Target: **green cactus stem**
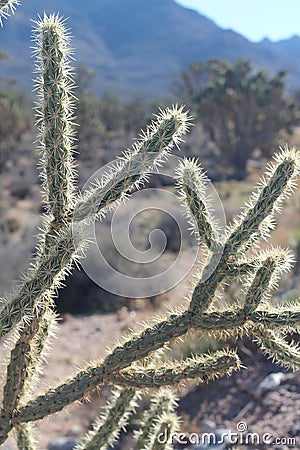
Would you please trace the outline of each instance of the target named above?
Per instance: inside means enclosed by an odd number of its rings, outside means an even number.
[[[207,247],[213,251],[222,246],[220,237],[217,230],[217,226],[210,210],[210,204],[208,198],[208,194],[206,185],[209,180],[205,175],[201,167],[193,160],[184,159],[177,169],[177,178],[179,194],[181,196],[183,203],[187,205],[187,212],[191,219],[190,223],[197,231],[200,241],[203,240]]]
[[[149,408],[144,414],[139,432],[135,434],[135,439],[136,441],[134,449],[137,450],[144,450],[150,448],[153,442],[153,436],[156,436],[157,428],[157,423],[162,424],[162,415],[173,413],[177,405],[176,397],[172,388],[163,388],[159,389],[157,393],[151,398],[151,403]]]
[[[144,450],[172,450],[173,448],[172,442],[173,440],[172,438],[176,432],[180,429],[180,421],[178,417],[175,413],[165,413],[160,417],[160,421],[157,421],[156,426],[153,431],[154,431],[152,438],[148,445]]]
[[[141,135],[141,139],[134,144],[132,150],[126,152],[110,170],[97,182],[93,188],[87,190],[77,202],[75,206],[75,210],[73,218],[73,222],[89,221],[102,215],[106,208],[122,199],[125,193],[134,187],[138,188],[146,177],[147,173],[167,156],[173,146],[178,144],[181,140],[181,136],[187,132],[188,122],[188,116],[182,107],[175,106],[172,108],[168,108],[160,113],[152,123]]]
[[[21,424],[23,425],[19,425],[16,427],[16,431],[17,437],[16,436],[17,445],[19,450],[38,450],[38,447],[35,439],[33,438],[32,433],[32,428],[30,424]]]
[[[128,422],[131,415],[135,410],[138,404],[137,401],[139,397],[139,394],[137,390],[133,388],[127,388],[123,389],[115,389],[104,413],[94,423],[93,428],[75,448],[75,450],[92,450],[96,449],[100,450],[104,450],[112,446],[117,440],[121,429],[125,427]]]

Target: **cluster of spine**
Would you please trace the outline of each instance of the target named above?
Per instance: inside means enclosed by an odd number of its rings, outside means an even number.
[[[16,8],[20,3],[20,1],[18,0],[0,0],[0,26],[4,25],[3,24],[3,19],[6,19],[11,13],[13,14],[14,13]]]
[[[125,428],[131,416],[138,404],[137,401],[140,396],[138,391],[133,388],[125,388],[121,389],[116,388],[113,392],[109,402],[106,406],[104,413],[97,418],[93,425],[93,429],[86,435],[78,446],[75,447],[76,450],[83,450],[106,449],[112,446],[119,437],[120,430]]]
[[[135,450],[150,450],[160,448],[166,450],[173,448],[167,444],[171,436],[172,432],[177,432],[180,428],[180,422],[175,412],[175,409],[177,405],[175,394],[171,388],[161,388],[155,397],[152,397],[149,409],[144,412],[142,419],[141,429],[135,434]],[[164,436],[164,439],[160,439],[160,436]],[[167,445],[161,446],[163,443]]]
[[[182,336],[195,327],[202,333],[223,338],[247,335],[253,337],[267,354],[285,366],[295,368],[300,367],[300,354],[298,346],[285,339],[287,334],[298,332],[300,327],[300,304],[290,304],[279,307],[271,304],[270,295],[283,271],[289,270],[293,258],[287,250],[277,248],[261,252],[251,253],[260,239],[267,236],[274,225],[274,215],[285,197],[292,191],[300,166],[298,152],[285,148],[277,155],[266,176],[240,215],[222,237],[207,200],[206,176],[195,161],[183,160],[177,173],[179,191],[199,239],[207,249],[207,259],[197,277],[188,308],[157,319],[154,325],[144,327],[142,331],[129,336],[107,354],[103,361],[95,361],[61,384],[34,398],[32,388],[37,378],[45,346],[56,322],[53,298],[62,281],[71,269],[75,259],[81,255],[84,244],[74,225],[93,220],[100,217],[135,187],[139,187],[146,178],[147,171],[162,161],[188,128],[188,117],[183,108],[175,107],[163,111],[141,136],[130,151],[126,152],[116,165],[82,195],[76,195],[73,155],[73,85],[69,60],[69,35],[62,20],[56,15],[45,16],[37,22],[36,35],[39,77],[37,83],[39,98],[37,121],[39,127],[44,197],[47,213],[35,260],[28,272],[23,283],[12,296],[5,300],[0,314],[0,339],[14,332],[14,346],[11,351],[0,414],[0,444],[4,442],[11,429],[16,431],[18,448],[35,449],[35,443],[31,434],[32,423],[60,410],[86,395],[90,391],[102,385],[113,385],[113,395],[105,411],[95,422],[93,428],[78,445],[78,450],[107,448],[115,442],[121,428],[128,423],[143,390],[151,388],[159,389],[144,416],[141,430],[136,436],[136,450],[165,449],[171,448],[169,443],[161,444],[156,437],[163,432],[168,437],[180,427],[175,411],[174,395],[168,386],[175,386],[192,378],[202,383],[227,375],[240,368],[240,362],[235,350],[225,349],[188,358],[181,361],[171,360],[161,364],[161,350],[171,341]],[[230,309],[217,307],[224,285],[240,279],[242,285],[241,296]],[[216,269],[208,276],[209,270],[218,254]]]

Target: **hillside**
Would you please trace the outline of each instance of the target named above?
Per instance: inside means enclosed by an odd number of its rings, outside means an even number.
[[[4,28],[0,30],[0,48],[12,56],[9,62],[1,62],[0,71],[6,75],[20,80],[27,88],[31,88],[31,76],[33,65],[29,47],[32,23],[29,19],[36,19],[38,14],[42,15],[44,10],[48,13],[60,11],[63,16],[68,18],[68,25],[72,31],[76,60],[94,68],[96,75],[95,88],[98,93],[108,90],[116,91],[128,98],[136,92],[143,92],[150,97],[165,96],[172,77],[175,73],[191,61],[207,59],[213,57],[224,58],[232,61],[240,57],[252,59],[258,65],[272,71],[284,68],[292,71],[289,79],[291,87],[300,86],[300,69],[294,56],[300,55],[300,38],[296,37],[276,43],[265,40],[260,43],[253,43],[231,30],[225,30],[219,27],[212,21],[194,11],[182,7],[173,0],[153,0],[149,1],[133,0],[98,0],[83,2],[76,0],[69,2],[62,2],[58,0],[44,0],[37,3],[32,1],[27,1],[19,8],[15,17],[6,22]]]

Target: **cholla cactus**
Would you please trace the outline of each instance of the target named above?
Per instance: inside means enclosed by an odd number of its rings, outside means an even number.
[[[161,388],[144,417],[143,429],[136,435],[136,450],[165,449],[171,448],[172,432],[178,430],[179,422],[174,410],[175,404],[174,395],[168,386],[175,386],[191,378],[203,383],[231,373],[240,368],[240,362],[235,350],[225,349],[179,361],[160,362],[161,350],[168,342],[184,335],[192,328],[197,328],[202,333],[221,337],[249,335],[258,341],[266,353],[287,367],[298,368],[300,364],[299,348],[285,340],[286,334],[296,332],[300,324],[300,307],[295,304],[278,308],[270,303],[270,294],[282,272],[289,269],[292,261],[290,253],[283,249],[272,249],[264,252],[250,253],[259,239],[266,236],[274,225],[273,215],[292,188],[299,173],[299,153],[286,148],[276,157],[267,174],[241,215],[228,230],[225,238],[220,234],[207,201],[205,174],[195,161],[184,160],[177,172],[179,190],[200,239],[207,248],[207,258],[195,284],[188,308],[157,319],[155,324],[127,337],[106,355],[104,361],[96,361],[78,371],[74,377],[36,397],[32,393],[32,387],[37,377],[44,349],[56,321],[53,297],[62,280],[71,270],[74,260],[81,255],[84,244],[74,225],[98,218],[144,180],[148,170],[162,160],[188,129],[188,115],[182,108],[174,107],[163,111],[135,144],[106,175],[83,195],[76,195],[73,156],[73,134],[72,115],[73,101],[71,71],[68,60],[69,50],[69,37],[63,21],[56,15],[45,16],[36,23],[39,78],[36,85],[39,93],[38,117],[44,197],[47,213],[36,257],[21,286],[13,295],[5,300],[0,316],[0,338],[14,332],[15,345],[11,352],[3,394],[3,402],[0,417],[0,443],[4,442],[12,428],[16,430],[18,448],[35,449],[31,433],[32,423],[64,408],[98,386],[110,385],[114,387],[112,399],[103,414],[96,420],[92,431],[82,439],[77,449],[103,449],[114,442],[121,427],[127,423],[143,390],[150,388]],[[241,298],[228,310],[217,305],[216,301],[222,294],[223,285],[239,279],[244,287]],[[169,441],[163,444],[156,438],[163,432]]]

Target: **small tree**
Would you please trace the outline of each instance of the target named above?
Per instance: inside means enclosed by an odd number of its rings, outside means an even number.
[[[299,123],[299,111],[292,99],[285,94],[285,81],[286,72],[280,71],[272,78],[264,70],[255,70],[249,61],[241,60],[233,65],[225,61],[215,59],[204,63],[191,63],[187,69],[182,71],[173,84],[173,90],[181,100],[189,104],[211,139],[218,147],[222,161],[232,171],[235,178],[242,179],[246,174],[246,164],[256,148],[264,154],[268,154],[279,132],[284,131],[291,134],[295,125]]]
[[[144,124],[151,121],[150,108],[141,94],[129,100],[124,100],[116,94],[105,91],[101,97],[96,96],[93,92],[94,71],[80,62],[76,68],[76,76],[75,80],[76,86],[76,121],[79,125],[76,130],[76,137],[79,143],[79,148],[80,152],[78,157],[85,160],[99,155],[99,150],[109,147],[109,144],[112,139],[132,135],[132,137],[138,133]]]

